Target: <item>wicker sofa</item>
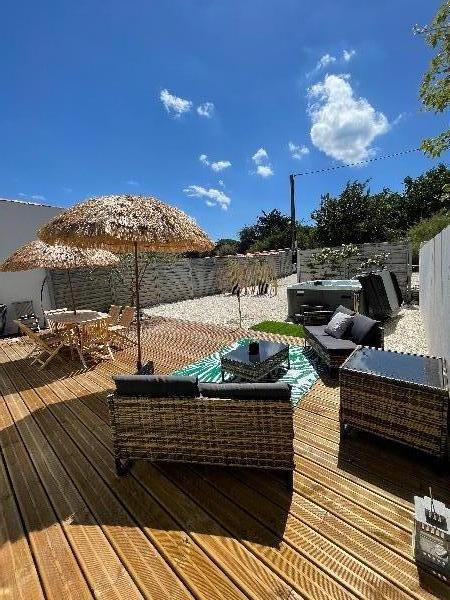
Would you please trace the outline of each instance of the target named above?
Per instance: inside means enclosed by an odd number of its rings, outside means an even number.
[[[338,312],[342,312],[353,316],[353,322],[348,332],[344,338],[338,339],[330,335],[325,332],[326,324],[322,325],[304,325],[305,335],[305,342],[310,345],[332,373],[336,373],[338,369],[351,353],[360,345],[364,345],[379,348],[384,348],[384,341],[383,330],[379,322],[362,315],[358,314],[343,306],[338,306],[332,316]]]
[[[290,386],[282,383],[199,384],[196,378],[152,375],[115,376],[116,391],[107,398],[113,435],[115,460],[117,473],[121,475],[126,473],[132,461],[137,459],[228,466],[251,467],[282,470],[285,474],[288,485],[292,486],[292,473],[294,464],[293,439],[293,410]]]

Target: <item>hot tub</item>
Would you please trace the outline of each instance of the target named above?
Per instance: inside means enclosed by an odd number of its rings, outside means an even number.
[[[302,312],[301,305],[323,306],[326,310],[334,310],[340,305],[344,306],[350,309],[354,309],[355,305],[355,297],[361,292],[361,283],[357,280],[333,280],[319,280],[307,281],[291,285],[287,287],[288,307],[288,317],[293,319],[296,314],[301,314]]]

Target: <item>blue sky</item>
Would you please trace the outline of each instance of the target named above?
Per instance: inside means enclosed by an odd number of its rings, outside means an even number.
[[[214,238],[234,236],[241,226],[252,222],[262,209],[289,211],[289,173],[317,169],[416,147],[424,136],[439,133],[446,124],[444,118],[421,112],[417,87],[432,55],[420,37],[411,35],[412,25],[428,23],[439,5],[439,0],[316,0],[172,0],[165,3],[147,0],[9,1],[2,4],[2,29],[0,39],[0,135],[2,150],[0,165],[0,196],[25,199],[66,206],[93,195],[128,192],[154,195],[187,211]],[[371,179],[373,190],[388,186],[398,190],[405,175],[417,175],[437,163],[416,152],[397,160],[382,161],[363,168],[342,169],[333,174],[297,178],[297,215],[306,220],[324,192],[337,193],[349,178]]]

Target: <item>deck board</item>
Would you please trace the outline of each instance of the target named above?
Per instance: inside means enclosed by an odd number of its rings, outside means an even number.
[[[133,371],[133,347],[117,353],[115,361],[102,362],[83,373],[75,362],[54,363],[42,371],[30,369],[25,341],[0,343],[0,496],[3,510],[0,521],[0,597],[13,598],[165,598],[309,600],[430,600],[450,598],[450,586],[430,575],[418,572],[411,556],[412,497],[425,491],[428,484],[447,501],[450,494],[450,477],[434,473],[427,462],[390,444],[384,445],[362,435],[341,446],[338,431],[339,388],[320,380],[301,402],[295,413],[295,470],[293,494],[288,494],[277,475],[250,469],[232,469],[136,463],[129,477],[116,477],[105,396],[113,387],[112,374]],[[144,330],[146,357],[154,360],[156,371],[168,373],[248,334],[240,330],[153,318]],[[14,576],[2,574],[7,566],[16,566]]]

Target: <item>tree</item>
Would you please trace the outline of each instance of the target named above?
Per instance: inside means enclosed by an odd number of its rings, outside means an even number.
[[[243,227],[239,233],[240,243],[239,248],[239,252],[256,251],[284,248],[291,246],[291,221],[290,217],[281,213],[277,208],[267,213],[263,210],[261,215],[257,219],[256,224]]]
[[[413,260],[418,265],[420,247],[422,243],[433,238],[445,228],[450,225],[450,212],[446,210],[442,210],[430,217],[421,221],[415,225],[409,230],[408,235],[412,242]]]
[[[343,191],[336,198],[327,193],[321,197],[320,206],[310,215],[317,224],[315,237],[318,244],[324,246],[337,246],[342,244],[389,241],[405,236],[410,228],[417,223],[444,209],[450,209],[450,171],[443,163],[415,178],[409,177],[404,178],[404,187],[402,193],[394,192],[387,188],[373,195],[368,186],[368,181],[362,182],[355,181],[347,183]]]
[[[233,255],[238,253],[239,249],[239,241],[232,239],[219,239],[216,244],[212,252],[213,256],[220,256]]]
[[[312,212],[311,217],[316,223],[316,238],[319,245],[330,246],[353,243],[355,244],[385,240],[390,226],[390,220],[388,214],[391,191],[385,190],[379,194],[371,196],[368,182],[349,181],[339,196],[334,197],[327,193],[321,197],[319,208]]]
[[[427,44],[437,51],[431,62],[428,70],[423,77],[420,89],[420,96],[426,110],[441,113],[445,111],[450,104],[450,0],[444,0],[429,26],[417,31],[424,33]],[[450,128],[437,136],[429,138],[423,140],[421,146],[425,153],[432,157],[440,156],[446,150],[450,148]]]
[[[450,208],[450,198],[445,192],[446,185],[450,185],[450,171],[444,164],[440,164],[415,178],[409,177],[404,178],[404,190],[402,195],[402,199],[397,208],[395,218],[395,228],[401,232],[405,233],[411,227],[423,219],[430,217],[435,213],[446,208]]]

